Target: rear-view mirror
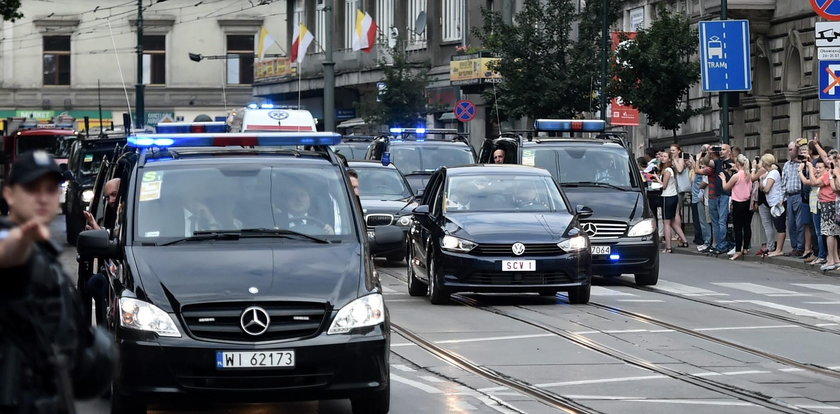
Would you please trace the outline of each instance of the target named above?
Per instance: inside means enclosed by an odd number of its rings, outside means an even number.
[[[586,206],[582,205],[577,205],[576,208],[576,214],[581,218],[585,218],[589,217],[594,213],[592,209]]]
[[[429,213],[429,206],[427,205],[421,205],[413,209],[413,214],[417,216],[427,216]]]
[[[118,254],[118,249],[115,241],[111,241],[107,230],[101,229],[99,230],[92,230],[82,231],[79,235],[77,241],[77,253],[83,258],[117,258]]]

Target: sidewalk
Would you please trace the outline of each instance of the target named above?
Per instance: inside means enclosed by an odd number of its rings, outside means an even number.
[[[812,266],[805,263],[803,259],[796,257],[779,256],[773,257],[764,257],[755,255],[759,248],[752,248],[750,255],[744,257],[738,261],[763,263],[769,265],[781,266],[808,271],[830,277],[840,277],[840,269],[833,271],[823,272],[819,270],[819,265]],[[692,242],[688,248],[683,248],[673,247],[673,253],[708,257],[709,259],[728,260],[730,256],[724,253],[717,256],[708,256],[697,251],[696,246]],[[790,243],[786,239],[784,252],[791,252]],[[687,236],[691,240],[687,233]]]

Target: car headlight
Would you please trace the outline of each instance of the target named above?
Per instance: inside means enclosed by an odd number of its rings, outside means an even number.
[[[91,190],[84,190],[82,193],[81,198],[84,203],[90,203],[92,200],[94,196],[94,192]]]
[[[575,236],[557,244],[558,247],[567,252],[575,252],[579,251],[584,250],[588,247],[588,239],[584,236]]]
[[[181,337],[180,332],[169,314],[152,304],[132,298],[120,298],[120,323],[121,327],[145,331],[154,332],[161,336],[168,337]]]
[[[445,235],[441,241],[441,248],[452,251],[459,252],[468,252],[475,248],[477,244],[473,242],[448,235]]]
[[[411,216],[409,215],[405,215],[407,216],[402,216],[397,219],[396,223],[401,226],[409,226],[411,222]]]
[[[346,333],[353,329],[358,328],[373,326],[384,322],[385,312],[383,297],[380,293],[374,293],[357,299],[353,301],[339,310],[330,327],[327,334],[337,334]]]
[[[652,218],[643,220],[636,224],[632,226],[628,233],[628,237],[638,237],[647,236],[653,233],[656,229],[655,221]]]

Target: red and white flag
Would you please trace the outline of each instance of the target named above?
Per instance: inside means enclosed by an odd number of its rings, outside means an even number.
[[[374,47],[378,28],[375,22],[370,15],[357,9],[356,23],[352,35],[352,50],[356,51],[361,50],[370,54]]]
[[[302,63],[309,45],[314,41],[314,37],[304,24],[301,24],[295,28],[291,50],[291,61],[293,62]]]

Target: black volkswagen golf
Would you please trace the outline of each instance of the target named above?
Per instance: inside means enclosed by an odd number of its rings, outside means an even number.
[[[120,347],[122,362],[112,393],[112,413],[144,412],[148,404],[167,404],[170,400],[255,402],[283,400],[350,398],[354,413],[387,413],[389,406],[389,322],[380,284],[368,249],[361,209],[339,160],[326,145],[338,142],[338,135],[318,133],[294,134],[270,133],[266,134],[186,134],[130,136],[128,151],[106,170],[106,178],[121,178],[120,194],[113,206],[102,200],[90,210],[114,236],[110,239],[106,229],[81,232],[78,251],[84,259],[99,258],[108,287],[106,319]]]
[[[532,292],[553,296],[558,291],[567,291],[570,304],[585,304],[589,301],[591,281],[591,255],[588,237],[580,228],[578,219],[593,213],[585,206],[571,207],[559,186],[547,171],[538,168],[509,165],[478,165],[439,169],[431,178],[419,206],[415,210],[410,230],[407,265],[409,295],[416,296],[429,295],[433,304],[446,303],[453,292]]]

